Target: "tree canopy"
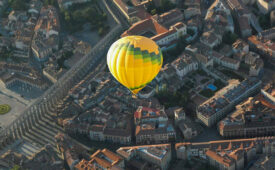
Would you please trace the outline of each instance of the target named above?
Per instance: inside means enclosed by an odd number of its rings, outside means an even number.
[[[66,26],[65,28],[70,32],[76,32],[81,30],[83,25],[86,23],[91,23],[92,27],[92,30],[97,30],[100,34],[104,34],[109,28],[104,24],[107,20],[107,14],[101,11],[95,0],[90,2],[80,4],[76,4],[71,6],[67,9],[61,9],[61,16],[64,21]]]
[[[223,35],[222,41],[227,44],[231,45],[238,39],[238,35],[229,31],[227,32]]]
[[[157,5],[153,2],[155,1],[150,1],[148,6],[147,7],[147,12],[153,15],[158,14],[160,14],[168,11],[175,8],[176,7],[174,3],[173,5],[172,1],[171,3],[170,0],[161,0],[160,2],[160,6],[155,6]]]

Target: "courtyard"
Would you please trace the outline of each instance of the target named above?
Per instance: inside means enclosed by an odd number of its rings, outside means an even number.
[[[192,73],[186,78],[187,80],[185,84],[187,86],[188,86],[190,90],[189,91],[191,95],[191,99],[194,100],[192,101],[198,105],[209,98],[213,96],[218,91],[226,85],[225,83],[218,79],[216,79],[210,75],[209,75],[203,70],[197,70],[197,71]]]

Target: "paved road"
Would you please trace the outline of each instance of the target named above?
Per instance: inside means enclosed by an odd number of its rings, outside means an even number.
[[[123,26],[128,27],[130,26],[128,22],[127,21],[127,20],[117,7],[113,2],[113,0],[102,0],[102,1],[106,7],[106,8],[115,19],[119,20],[119,21]]]

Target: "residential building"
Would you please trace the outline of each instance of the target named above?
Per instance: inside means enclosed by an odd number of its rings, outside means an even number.
[[[250,26],[249,19],[247,16],[242,16],[238,18],[238,22],[241,32],[242,37],[248,37],[252,35],[252,30]]]
[[[57,146],[57,151],[61,154],[62,158],[68,166],[70,169],[74,169],[74,168],[79,162],[80,161],[79,158],[85,156],[87,153],[86,149],[85,149],[81,146],[77,144],[68,136],[62,133],[58,133],[55,137],[56,142]]]
[[[195,56],[198,61],[199,62],[201,67],[204,68],[209,67],[213,67],[214,60],[212,56],[208,54],[206,54],[196,53]]]
[[[200,105],[197,109],[197,117],[207,126],[211,126],[213,125],[226,116],[235,106],[235,105],[239,103],[251,95],[258,91],[261,85],[261,81],[260,81],[256,78],[250,78],[240,82],[238,80],[234,80],[230,82],[228,86],[225,87],[218,92],[212,97]]]
[[[275,10],[272,10],[270,13],[270,19],[271,27],[273,27],[275,26]],[[272,29],[273,28],[271,28],[271,29]]]
[[[260,58],[256,59],[255,63],[250,66],[249,72],[249,76],[259,76],[259,75],[263,69],[264,65],[264,61]]]
[[[57,10],[55,7],[48,5],[50,6],[48,6],[41,8],[40,14],[39,18],[35,27],[35,31],[42,30],[44,34],[48,37],[52,35],[58,35],[58,33],[60,29],[60,24],[58,15]]]
[[[226,44],[224,45],[223,45],[221,49],[219,51],[221,54],[227,57],[228,57],[232,56],[233,52],[233,50],[231,46]]]
[[[62,159],[60,159],[60,158],[52,146],[48,144],[41,148],[38,152],[34,154],[29,157],[27,157],[23,154],[16,151],[10,150],[0,156],[0,165],[1,169],[11,169],[18,165],[23,169],[46,169],[57,170],[64,169],[64,163]]]
[[[245,59],[244,60],[245,64],[252,65],[256,62],[256,60],[260,58],[260,55],[254,52],[249,52],[249,53],[245,55]]]
[[[161,69],[160,74],[161,72],[164,79],[169,79],[176,75],[176,69],[169,63],[165,65],[163,65],[165,66]]]
[[[171,48],[175,46],[176,42],[180,37],[185,35],[187,30],[187,26],[180,20],[182,20],[181,13],[179,10],[175,9],[161,15],[156,15],[152,17],[145,19],[135,23],[126,31],[121,35],[122,37],[132,35],[138,35],[145,36],[152,39],[153,40],[160,46],[162,50],[165,50]]]
[[[105,140],[103,132],[104,130],[104,125],[101,125],[95,124],[91,126],[89,130],[89,136],[91,140],[99,141],[103,141]]]
[[[272,28],[265,30],[260,33],[259,32],[259,36],[263,37],[264,39],[273,40],[275,37],[275,27],[272,27]]]
[[[207,46],[208,46],[213,49],[213,48],[221,43],[222,39],[222,37],[218,36],[213,32],[204,32],[200,38],[200,41]]]
[[[275,64],[275,45],[272,41],[264,39],[260,37],[254,36],[252,36],[248,38],[248,42],[251,50],[258,53],[259,55],[260,53],[262,57],[267,59],[269,62],[270,63]]]
[[[161,25],[162,25],[166,28],[168,29],[172,26],[178,23],[183,21],[184,17],[182,11],[177,8],[175,9],[173,9],[169,11],[159,15],[157,14],[152,16],[153,19]]]
[[[260,11],[261,12],[265,14],[269,12],[270,10],[274,9],[275,5],[275,2],[274,1],[264,0],[257,0],[256,3],[257,1],[257,5]]]
[[[163,143],[167,143],[167,142],[175,140],[176,136],[176,133],[174,128],[172,124],[167,122],[163,123],[147,122],[149,123],[142,123],[136,126],[135,137],[136,135],[136,143],[139,144],[144,144]]]
[[[180,107],[180,108],[177,107],[173,110],[175,123],[176,125],[179,121],[187,119],[186,118],[186,114],[184,110],[182,110],[184,109]]]
[[[43,68],[43,75],[49,79],[52,83],[56,83],[58,79],[62,77],[67,70],[68,69],[63,68],[59,68],[59,67],[56,62],[49,62],[51,63],[47,63],[46,67]]]
[[[258,76],[262,70],[264,65],[264,61],[261,59],[260,55],[254,52],[251,52],[250,50],[250,52],[244,55],[244,63],[248,65],[249,67],[249,75],[252,76]]]
[[[189,160],[194,157],[198,157],[207,160],[211,164],[215,166],[220,169],[230,169],[231,166],[233,170],[237,169],[241,169],[251,161],[261,154],[266,155],[273,155],[275,152],[275,146],[274,148],[275,141],[275,137],[262,137],[260,138],[234,139],[230,140],[223,140],[204,142],[193,143],[189,142],[183,143],[176,143],[175,146],[177,157],[178,159]],[[244,161],[241,160],[244,158]]]
[[[275,158],[272,154],[272,156],[261,155],[259,159],[255,162],[253,164],[249,169],[250,170],[261,170],[274,169],[275,165]]]
[[[242,170],[244,167],[244,159],[245,151],[242,149],[227,152],[222,150],[221,151],[217,151],[209,149],[208,151],[207,149],[206,155],[211,165],[218,168],[218,169],[231,170]]]
[[[190,7],[184,10],[184,18],[189,19],[193,17],[198,15],[199,17],[201,15],[201,11],[200,8],[194,7]]]
[[[237,39],[232,45],[234,53],[242,53],[240,52],[248,53],[249,51],[249,47],[248,43],[241,39]]]
[[[195,122],[193,122],[189,119],[187,120],[182,120],[178,121],[177,125],[181,132],[184,137],[184,139],[192,139],[192,138],[197,136],[199,133],[199,131],[195,124]]]
[[[218,124],[218,129],[221,136],[230,138],[235,137],[248,137],[269,136],[273,136],[275,127],[274,117],[275,105],[275,89],[270,84],[266,86],[265,90],[261,90],[261,92],[256,97],[252,97],[248,99],[242,103],[236,106],[236,110],[230,115],[224,119]]]
[[[230,10],[227,7],[222,1],[217,0],[213,2],[213,3],[208,9],[205,17],[206,23],[206,27],[209,27],[207,31],[209,31],[213,29],[218,29],[216,28],[222,29],[222,32],[227,31],[234,32],[234,25],[233,18],[232,18]],[[216,30],[215,32],[217,32]]]
[[[7,88],[11,88],[15,86],[19,86],[23,87],[27,89],[30,89],[35,88],[41,90],[45,90],[48,86],[48,84],[43,78],[34,76],[32,77],[28,77],[30,76],[23,75],[19,73],[14,73],[2,72],[0,76],[0,85],[3,87]]]
[[[48,83],[41,77],[37,71],[30,67],[24,64],[14,64],[4,63],[0,63],[0,85],[5,88],[10,88],[14,86],[14,85],[18,85],[26,88],[25,90],[33,88],[36,88],[42,90],[46,89],[48,87]]]
[[[142,98],[148,98],[152,97],[155,93],[155,89],[153,88],[149,85],[148,85],[142,89],[138,94],[139,97]]]
[[[151,16],[142,5],[134,3],[133,5],[132,1],[126,0],[128,1],[122,0],[113,0],[114,3],[120,11],[126,18],[126,19],[132,23],[137,22],[141,20],[143,20],[151,17]]]
[[[101,149],[103,150],[98,149],[93,155],[91,155],[89,160],[82,159],[79,163],[75,165],[75,168],[79,170],[83,170],[90,169],[88,170],[97,169],[115,169],[120,170],[124,169],[124,161],[122,157],[117,154],[112,152],[107,149]]]
[[[202,20],[200,16],[196,16],[187,21],[187,28],[190,29],[194,30],[195,32],[195,34],[197,34],[199,30],[203,29],[202,28],[202,25],[201,24]]]
[[[169,144],[161,144],[157,145],[145,145],[137,146],[123,147],[119,148],[116,152],[120,155],[128,162],[135,160],[139,157],[143,160],[148,162],[159,166],[161,170],[165,170],[168,169],[169,165],[170,162],[172,158],[171,151],[171,145]]]
[[[229,57],[222,57],[220,60],[220,64],[225,67],[235,70],[238,70],[240,66],[240,61],[234,59]]]
[[[89,136],[90,139],[94,141],[106,141],[114,143],[125,144],[130,144],[132,141],[132,133],[131,122],[127,114],[118,111],[115,107],[110,107],[113,111],[112,114],[98,107],[94,107],[91,111],[87,111],[83,113],[79,116],[72,120],[68,120],[63,122],[63,126],[66,132],[70,134],[80,134]],[[123,105],[120,106],[123,107]]]
[[[121,117],[119,120],[115,121],[109,120],[111,121],[106,122],[106,126],[103,130],[103,133],[105,141],[109,141],[115,143],[126,144],[130,144],[132,141],[132,133],[131,122],[129,119],[123,118]]]
[[[161,110],[139,106],[135,113],[134,114],[134,118],[135,124],[150,122],[167,122],[168,120],[168,118],[166,114],[163,110]]]
[[[32,41],[31,48],[34,55],[37,60],[43,62],[47,60],[50,55],[51,54],[52,54],[54,50],[58,50],[59,38],[59,34],[60,26],[59,19],[56,8],[52,6],[49,6],[41,8],[40,15],[34,30],[35,30],[35,33]]]
[[[175,68],[177,75],[181,78],[182,78],[187,74],[190,72],[194,71],[198,69],[198,63],[195,59],[194,57],[187,53],[183,53],[183,54],[171,63],[171,65]]]

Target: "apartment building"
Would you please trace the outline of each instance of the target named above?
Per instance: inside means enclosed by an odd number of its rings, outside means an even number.
[[[226,116],[235,106],[235,105],[239,103],[245,99],[259,90],[261,85],[261,81],[256,78],[253,77],[240,82],[238,80],[234,80],[230,82],[228,86],[225,87],[218,92],[212,97],[200,105],[197,109],[197,117],[207,126],[212,126],[218,122],[220,120]]]

